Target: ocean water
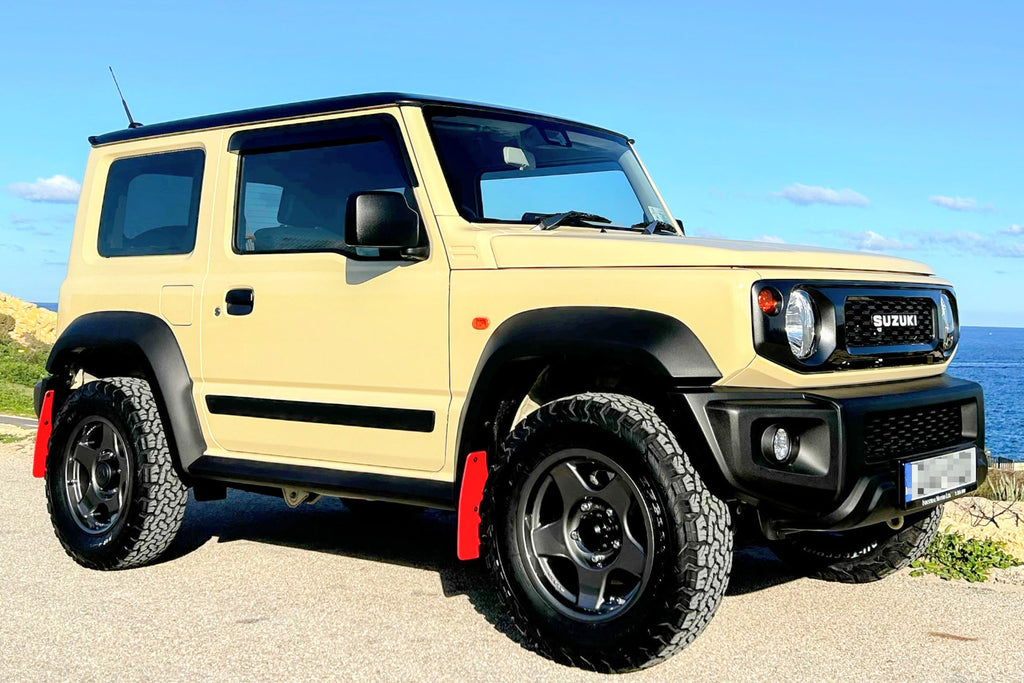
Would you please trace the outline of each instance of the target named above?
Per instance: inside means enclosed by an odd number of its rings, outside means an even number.
[[[975,381],[983,386],[985,397],[986,431],[986,444],[993,455],[1024,461],[1024,361],[1024,328],[1004,328],[964,327],[961,331],[960,348],[948,372],[954,376]]]
[[[960,347],[949,374],[980,383],[985,388],[986,444],[993,455],[1024,461],[1024,360],[1024,328],[964,327],[961,332]],[[56,311],[56,303],[45,302],[36,305]]]

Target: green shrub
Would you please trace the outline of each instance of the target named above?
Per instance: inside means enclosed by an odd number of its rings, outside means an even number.
[[[28,346],[22,344],[7,336],[0,336],[0,413],[29,416],[34,413],[33,400],[33,386],[46,374],[45,365],[49,352],[49,347],[38,343]]]
[[[0,379],[0,413],[30,417],[34,415],[33,389],[22,385],[6,382]]]
[[[1003,550],[1003,543],[992,539],[967,538],[958,532],[944,533],[939,534],[921,557],[912,564],[912,576],[920,576],[926,573],[934,574],[944,579],[962,579],[972,582],[986,581],[990,568],[1005,568],[1022,565],[1020,561]]]

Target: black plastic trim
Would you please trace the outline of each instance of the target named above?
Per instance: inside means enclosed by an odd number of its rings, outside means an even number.
[[[205,398],[209,412],[215,414],[267,419],[418,432],[433,432],[435,423],[435,413],[431,411],[414,409],[337,404],[244,397],[210,395]]]
[[[163,411],[171,439],[172,453],[177,453],[179,467],[185,470],[207,450],[192,393],[193,385],[190,374],[175,336],[166,322],[151,314],[127,311],[105,311],[86,314],[72,321],[54,344],[45,368],[53,375],[65,375],[71,366],[82,368],[99,378],[127,374],[145,377],[155,383],[154,393]],[[140,361],[145,367],[136,367]]]
[[[388,105],[408,105],[419,106],[435,104],[459,107],[476,110],[514,113],[528,115],[554,122],[581,125],[590,129],[626,138],[610,130],[578,123],[565,119],[498,106],[461,100],[394,92],[380,92],[321,99],[256,108],[196,117],[119,130],[89,138],[89,142],[94,146],[145,138],[246,124],[289,119]]]
[[[985,478],[983,391],[978,384],[944,375],[930,378],[881,384],[802,390],[770,390],[719,388],[681,393],[678,397],[689,406],[734,497],[759,509],[762,516],[785,530],[851,528],[898,517],[921,505],[904,506],[899,493],[903,463],[972,446],[977,448],[979,476],[976,488]],[[918,452],[884,461],[868,461],[863,450],[865,418],[875,413],[946,404],[964,405],[962,442],[935,450]],[[801,448],[791,466],[775,467],[760,454],[760,438],[765,429],[782,425],[801,435]]]
[[[195,477],[243,485],[296,488],[326,495],[345,497],[346,495],[391,501],[449,510],[456,509],[453,483],[432,480],[340,470],[322,467],[312,467],[212,456],[204,456],[195,462],[190,471]]]
[[[628,308],[582,306],[578,307],[555,307],[525,311],[511,317],[496,328],[481,353],[468,393],[468,400],[459,423],[457,476],[461,476],[462,462],[469,451],[478,428],[494,416],[488,414],[499,392],[509,389],[498,380],[502,370],[519,361],[538,359],[554,361],[564,359],[613,359],[627,363],[670,385],[707,386],[721,378],[721,373],[703,345],[689,327],[677,319],[662,313]]]

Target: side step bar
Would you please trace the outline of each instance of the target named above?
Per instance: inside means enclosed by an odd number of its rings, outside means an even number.
[[[390,501],[437,509],[456,510],[456,500],[453,483],[433,480],[337,470],[329,468],[301,466],[204,455],[196,460],[188,469],[188,474],[195,479],[219,481],[231,485],[300,489],[327,496],[348,497]]]

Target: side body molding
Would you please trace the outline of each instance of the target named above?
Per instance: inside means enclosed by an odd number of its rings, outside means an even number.
[[[105,311],[86,314],[74,320],[59,337],[52,350],[46,366],[51,375],[64,376],[70,367],[78,367],[97,377],[126,376],[143,377],[151,381],[168,430],[172,453],[176,453],[179,466],[186,472],[191,464],[206,452],[206,446],[192,394],[193,384],[181,350],[173,333],[167,324],[158,317],[146,313],[123,311]]]
[[[675,317],[652,311],[614,307],[571,306],[529,310],[511,317],[498,326],[483,349],[469,389],[467,406],[463,413],[458,432],[458,473],[467,452],[485,446],[473,442],[474,429],[487,415],[496,391],[500,391],[502,369],[519,361],[537,359],[615,360],[625,362],[649,375],[677,385],[706,386],[721,378],[721,373],[703,345],[689,327]]]

